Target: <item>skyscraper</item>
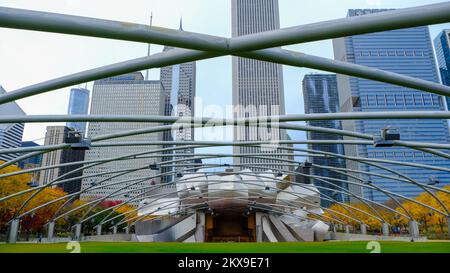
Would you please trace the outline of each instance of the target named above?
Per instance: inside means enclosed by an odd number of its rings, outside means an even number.
[[[51,166],[65,163],[83,161],[85,157],[85,150],[62,149],[43,154],[41,167]],[[71,128],[64,126],[48,126],[47,128],[44,145],[52,145],[64,143],[71,143],[70,139],[74,137],[76,132]],[[47,169],[40,172],[39,181],[39,185],[45,185],[51,182],[58,177],[68,173],[82,166],[82,164],[76,164],[78,165],[63,166],[65,167]],[[70,194],[80,191],[81,187],[81,179],[77,179],[59,184],[56,185],[61,188],[66,192]],[[82,171],[78,171],[64,177],[63,179],[70,179],[82,176]]]
[[[116,114],[127,115],[164,115],[164,92],[160,81],[145,81],[141,73],[137,72],[96,81],[93,88],[90,114],[112,115]],[[159,171],[151,170],[147,168],[136,171],[130,172],[103,182],[103,186],[120,181],[137,179],[123,184],[116,184],[82,194],[81,198],[87,200],[106,196],[112,194],[107,200],[118,201],[138,196],[145,196],[146,191],[151,184],[160,182],[159,178],[150,178],[159,174]],[[134,146],[130,147],[120,146],[104,148],[93,148],[86,153],[86,160],[94,160],[111,158],[136,153],[161,149],[161,146]],[[88,130],[88,138],[119,132],[152,127],[159,125],[154,123],[134,123],[130,122],[118,123],[102,123],[90,122]],[[84,170],[83,175],[90,175],[148,166],[154,162],[158,163],[159,159],[149,159],[121,160],[98,165]],[[111,139],[107,142],[142,141],[162,141],[162,133],[150,133]],[[81,189],[85,189],[103,180],[118,175],[113,173],[83,179]],[[130,185],[128,189],[135,191],[116,195],[113,192],[126,185]],[[140,199],[136,199],[136,205]],[[137,181],[142,178],[142,182]]]
[[[196,90],[196,62],[189,62],[187,63],[179,64],[161,68],[160,73],[160,79],[165,91],[164,96],[165,103],[164,108],[164,115],[169,116],[185,117],[188,116],[193,117],[195,114],[195,104],[194,106]],[[194,128],[188,128],[184,129],[180,128],[181,129],[172,132],[168,131],[163,133],[163,139],[166,141],[187,141],[194,140]],[[177,150],[175,154],[194,154],[194,149]],[[172,175],[162,176],[162,182],[170,182],[172,179]],[[173,169],[169,167],[162,168],[162,172],[169,172]],[[175,158],[171,156],[163,158],[163,161],[169,161]],[[173,49],[173,47],[164,46],[163,51],[168,51]],[[179,30],[183,30],[181,20]],[[166,153],[169,155],[173,155],[175,153],[169,152]],[[163,147],[167,148],[170,147],[166,145]]]
[[[243,118],[255,116],[268,116],[281,115],[285,114],[285,110],[282,66],[277,64],[250,59],[233,57],[232,71],[233,85],[233,94],[234,118]],[[232,36],[234,37],[278,29],[280,29],[278,0],[232,0]],[[234,147],[234,154],[286,152],[272,148],[277,147],[277,140],[286,140],[286,132],[277,128],[264,128],[237,126],[234,130],[234,140],[239,141],[272,141],[275,146],[271,147]],[[248,164],[269,163],[279,164],[279,161],[253,158],[249,157],[234,157],[234,164]],[[273,168],[280,168],[274,164]]]
[[[82,88],[72,88],[70,94],[68,113],[70,115],[83,115],[88,114],[89,100],[89,90]],[[85,134],[86,130],[86,122],[67,122],[67,126]]]
[[[12,124],[0,124],[0,148],[16,148],[21,147],[22,140],[24,127],[24,124],[18,123]],[[0,105],[0,115],[25,115],[24,111],[14,101],[9,103],[3,104]],[[0,161],[9,161],[15,159],[20,155],[16,154],[0,154]],[[0,95],[7,93],[0,85]]]
[[[33,157],[22,160],[22,161],[18,162],[18,167],[22,169],[28,169],[37,168],[41,166],[43,155],[41,154]],[[35,147],[40,146],[40,145],[32,141],[26,141],[22,142],[21,147]],[[36,184],[38,183],[39,177],[40,172],[34,172],[29,174],[32,175],[32,182]]]
[[[334,113],[339,112],[339,100],[336,75],[332,74],[311,74],[305,76],[303,80],[303,91],[305,114],[322,113]],[[345,160],[339,158],[325,157],[312,157],[311,162],[317,165],[333,167],[345,168]],[[309,149],[340,154],[344,154],[344,147],[340,144],[329,144],[325,145],[309,144]],[[309,121],[308,125],[317,127],[321,127],[333,129],[342,129],[340,120],[318,120],[316,121]],[[346,176],[332,171],[328,169],[324,168],[313,167],[312,170],[314,175],[346,180]],[[306,137],[310,140],[342,140],[342,136],[338,135],[315,132],[308,132]],[[330,198],[337,198],[341,201],[345,198],[339,194],[334,194],[333,186],[322,181],[315,180],[314,184],[322,187],[333,188],[330,190],[326,190],[319,187],[319,191]],[[348,184],[334,181],[329,181],[339,187],[347,188]],[[322,206],[329,206],[331,201],[322,199]]]
[[[444,85],[450,86],[450,29],[446,29],[448,30],[444,30],[435,38],[434,43],[436,51],[438,64],[442,81]],[[446,98],[447,105],[447,109],[450,110],[450,98]]]
[[[333,40],[335,56],[337,60],[373,67],[434,82],[439,82],[428,26],[413,28],[396,30],[341,38]],[[341,112],[419,111],[441,111],[445,109],[443,97],[434,94],[369,80],[339,75],[337,76]],[[447,122],[441,119],[429,120],[418,119],[414,120],[376,120],[342,121],[343,129],[379,136],[382,128],[390,127],[397,130],[401,136],[401,140],[440,143],[448,143],[450,139]],[[373,158],[394,160],[404,162],[412,162],[438,166],[450,167],[450,162],[446,159],[420,151],[398,147],[377,148],[372,146],[359,146],[345,145],[345,155],[356,155],[366,158]],[[426,169],[422,169],[392,165],[388,167],[400,172],[421,183],[427,183],[431,177],[437,177],[441,182],[440,186],[447,184],[450,178],[450,174]],[[375,184],[389,190],[409,196],[415,196],[424,190],[414,185],[375,176],[363,178],[369,179]],[[376,201],[383,201],[388,199],[385,195],[379,192],[351,186],[350,188],[358,193],[363,192],[365,196]],[[357,169],[391,175],[393,174],[375,167],[356,163],[348,160],[346,164],[348,168]],[[349,10],[348,17],[387,11],[375,9],[373,10]]]

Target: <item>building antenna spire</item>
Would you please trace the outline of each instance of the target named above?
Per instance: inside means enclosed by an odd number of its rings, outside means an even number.
[[[148,45],[147,56],[150,56],[151,52],[151,44],[149,43]],[[147,80],[145,81],[149,80],[149,69],[147,69],[146,72],[145,80]],[[153,16],[153,12],[151,12],[150,19],[150,27],[152,26]]]
[[[180,20],[179,30],[183,31],[181,30],[183,30],[182,22],[183,24],[182,19],[183,19],[181,15]]]

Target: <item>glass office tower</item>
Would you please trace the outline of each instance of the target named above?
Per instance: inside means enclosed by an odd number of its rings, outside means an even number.
[[[339,112],[339,100],[337,86],[336,74],[311,74],[305,76],[303,80],[303,91],[305,114],[322,113],[334,113]],[[346,200],[348,196],[340,194],[336,192],[346,188],[348,184],[336,181],[323,182],[315,179],[314,184],[318,186],[321,193],[331,199]],[[312,157],[310,160],[313,164],[328,167],[332,167],[345,168],[345,160],[340,158],[324,157]],[[344,147],[340,144],[327,144],[325,145],[311,144],[307,146],[310,149],[338,154],[344,154]],[[311,126],[335,129],[342,129],[340,120],[315,120],[306,122]],[[335,172],[327,168],[313,167],[312,174],[319,176],[329,177],[344,180],[346,180],[346,176]],[[309,131],[307,135],[308,140],[343,140],[342,136],[339,135],[314,132]],[[331,205],[330,200],[322,199],[322,205],[327,206]],[[324,189],[319,187],[332,188],[330,190]]]
[[[410,76],[434,82],[439,82],[438,74],[429,31],[427,26],[396,30],[341,38],[333,40],[335,56],[337,60],[363,65]],[[341,112],[348,112],[427,111],[440,111],[445,110],[443,97],[434,94],[369,80],[338,75],[338,86]],[[342,121],[343,129],[374,135],[379,135],[382,128],[390,127],[398,130],[401,135],[401,140],[438,143],[448,143],[450,139],[447,121],[441,119],[429,120],[376,120]],[[446,159],[432,155],[422,151],[398,147],[384,148],[376,148],[372,146],[356,146],[346,145],[345,151],[346,155],[356,155],[362,157],[393,160],[403,162],[411,162],[435,166],[450,167],[450,162]],[[450,173],[390,164],[386,166],[404,174],[417,182],[428,183],[429,179],[436,177],[440,182],[440,187],[450,182]],[[375,184],[391,191],[403,194],[407,196],[415,196],[424,191],[420,188],[407,182],[403,182],[372,175],[362,177],[371,181]],[[386,175],[398,176],[376,167],[363,164],[358,164],[354,161],[347,161],[348,168],[380,173]],[[352,190],[359,194],[363,193],[368,198],[378,201],[384,201],[389,198],[382,193],[353,186]],[[349,10],[348,16],[356,16],[387,11],[377,9],[375,10]]]
[[[91,115],[111,115],[160,116],[164,115],[164,91],[160,81],[146,80],[139,71],[127,74],[94,81],[90,111]],[[82,180],[82,190],[101,182],[106,178],[110,178],[106,187],[88,191],[81,195],[81,200],[89,200],[107,196],[109,201],[121,201],[136,197],[131,204],[137,205],[141,197],[147,194],[149,186],[160,183],[159,175],[160,171],[147,168],[151,163],[159,164],[160,158],[149,159],[137,157],[129,160],[118,160],[95,166],[83,170],[83,175],[88,177]],[[148,151],[148,153],[161,149],[161,145],[141,145],[137,146],[119,146],[104,148],[95,146],[86,152],[86,161],[118,157]],[[125,122],[120,123],[114,122],[89,122],[87,137],[92,138],[127,131],[154,127],[158,126],[158,123]],[[153,142],[162,141],[162,132],[156,132],[129,136],[111,139],[107,142]],[[112,172],[140,167],[146,167],[118,176]],[[118,191],[121,187],[125,187],[131,192]],[[107,172],[100,176],[90,176]],[[118,184],[121,181],[128,181],[122,184]]]
[[[70,115],[83,115],[88,114],[89,100],[89,90],[82,88],[72,88],[70,94],[68,113]],[[68,122],[66,127],[72,128],[79,132],[86,133],[86,122]]]
[[[444,85],[450,86],[450,29],[446,29],[448,30],[444,30],[435,38],[434,43],[436,51],[438,63],[442,81]],[[447,97],[446,100],[447,105],[447,109],[450,109],[450,98]]]

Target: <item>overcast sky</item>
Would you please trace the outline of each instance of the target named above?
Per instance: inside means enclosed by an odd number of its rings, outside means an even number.
[[[148,47],[144,44],[39,32],[17,30],[0,28],[0,85],[9,91],[57,77],[146,55]],[[0,0],[0,6],[28,9],[148,24],[150,12],[153,12],[153,25],[171,28],[177,28],[182,15],[184,30],[229,37],[231,33],[231,5],[229,0],[132,0],[122,1],[98,0]],[[281,27],[285,27],[345,17],[348,9],[353,8],[401,8],[441,2],[446,2],[441,0],[280,0]],[[197,96],[202,99],[204,107],[211,105],[225,106],[231,104],[231,57],[224,57],[197,62]],[[19,104],[27,114],[66,114],[70,87],[30,98],[19,100]],[[301,88],[301,80],[306,73],[316,72],[310,69],[284,67],[284,80],[287,114],[299,114],[304,112]],[[333,50],[330,40],[287,47],[291,49],[325,57],[333,58]],[[23,140],[36,140],[44,137],[46,124],[26,124]],[[444,28],[450,28],[450,24],[431,26],[432,39]],[[151,79],[159,79],[159,70],[155,69],[151,71]],[[293,139],[301,139],[305,136],[299,132],[293,132]],[[152,46],[152,53],[161,52],[161,46]],[[197,107],[197,113],[205,110]],[[88,83],[90,90],[93,83]]]

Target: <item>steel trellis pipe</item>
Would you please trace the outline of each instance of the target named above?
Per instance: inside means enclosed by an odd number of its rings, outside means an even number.
[[[291,182],[291,183],[301,187],[304,187],[304,185],[300,183]],[[259,175],[251,174],[251,176],[259,177],[263,177],[267,178],[267,177],[263,175]],[[359,211],[363,213],[367,213],[351,206],[350,207]],[[288,172],[291,173],[302,175],[305,175],[297,172]],[[339,203],[344,206],[348,206],[348,205],[344,203]],[[331,200],[330,198],[330,201],[337,202],[337,200]],[[395,211],[392,211],[399,214],[403,216],[405,216]],[[372,217],[377,218],[376,216],[370,215]],[[202,177],[205,175],[203,174],[199,175]],[[182,180],[178,180],[177,182],[184,181]],[[175,182],[171,182],[173,183],[168,183],[170,184],[177,183]],[[327,189],[331,189],[329,188],[323,187],[323,188]],[[344,194],[349,194],[345,192],[344,192]],[[237,165],[232,165],[235,166],[239,166]],[[320,192],[316,192],[319,193],[320,195]],[[127,200],[125,203],[128,202]],[[278,179],[273,179],[276,180]],[[328,197],[327,198],[328,200]]]
[[[438,188],[429,186],[430,188],[438,190],[448,192],[443,189]],[[287,148],[282,148],[285,149],[289,149]],[[305,150],[301,150],[299,151],[303,151]],[[291,149],[293,148],[288,148]],[[295,150],[297,149],[292,149]],[[35,189],[30,189],[33,190]]]
[[[321,40],[404,28],[415,27],[423,25],[445,23],[450,21],[450,3],[435,4],[395,10],[382,13],[334,20],[286,28],[278,30],[242,36],[230,41],[226,39],[209,35],[199,34],[145,25],[77,16],[2,7],[0,11],[0,26],[11,28],[71,34],[103,38],[166,45],[195,49],[215,51],[227,50],[234,51],[246,51]]]
[[[51,91],[47,89],[52,88],[56,89],[76,84],[82,82],[92,81],[93,80],[115,75],[123,74],[132,71],[126,70],[126,71],[122,71],[123,69],[126,69],[127,65],[123,66],[126,62],[118,64],[122,70],[121,74],[116,71],[111,72],[118,68],[113,65],[97,69],[98,71],[92,70],[83,76],[88,77],[81,81],[80,78],[76,79],[76,76],[82,76],[83,72],[78,73],[73,75],[73,77],[69,75],[65,77],[44,83],[39,84],[28,88],[23,88],[16,91],[11,92],[0,97],[0,103],[3,103],[28,96],[34,94],[39,94],[37,93]],[[438,94],[445,94],[450,95],[450,88],[430,82],[426,82],[422,81],[423,85],[420,89],[426,92],[435,92]],[[213,55],[202,55],[204,56],[197,55],[197,60],[205,58],[209,58],[221,56],[233,53],[228,50],[224,52],[218,53],[221,50],[209,51],[209,53]],[[433,13],[433,15],[428,17],[429,22],[433,22],[432,17],[435,21],[437,19],[435,15],[443,12],[443,9],[448,8],[448,4],[444,6],[439,6],[440,9],[434,10],[428,6],[428,12]],[[105,75],[103,71],[102,77],[96,78],[89,78],[89,74],[95,74],[95,72],[99,72],[99,70],[105,70],[109,69],[111,74]],[[384,71],[383,76],[385,77],[389,74],[391,78],[393,77],[406,79],[402,75],[397,74]],[[189,52],[194,55],[202,53],[201,51],[185,50],[184,54],[185,53],[189,54]],[[202,37],[198,39],[207,39],[205,35],[195,34],[191,33],[187,36],[193,36]],[[420,82],[421,80],[410,79],[410,81],[406,80],[406,82],[412,82],[421,85]],[[179,63],[190,61],[194,61],[193,59],[185,60],[180,59],[180,60],[175,61]],[[149,67],[134,68],[134,71],[151,68],[150,64]],[[146,58],[141,58],[143,59],[138,59],[129,61],[129,63],[138,62]],[[71,84],[65,86],[61,86],[61,82],[71,82]],[[50,14],[46,17],[56,16],[54,17],[63,16],[65,15]],[[183,31],[179,31],[178,36],[187,35]],[[228,40],[224,38],[228,43],[232,42],[234,38]],[[8,21],[8,16],[4,14],[5,21]],[[27,16],[32,16],[30,15],[26,15],[24,20],[22,17],[22,21],[26,21]],[[377,78],[377,80],[385,81],[383,78]],[[420,10],[421,16],[423,16],[423,10]],[[215,42],[219,37],[214,37]],[[258,55],[260,52],[253,53]],[[19,11],[17,12],[26,12],[28,11]],[[416,8],[415,12],[417,13],[418,11]],[[14,12],[14,10],[10,10],[10,12]],[[208,54],[207,50],[205,53],[203,54]],[[351,64],[347,64],[347,66],[351,66]],[[375,74],[371,74],[373,78]],[[380,18],[384,17],[381,14]],[[450,21],[450,18],[445,20]],[[262,58],[265,56],[258,56]],[[258,35],[264,35],[263,33]],[[271,57],[273,59],[273,53]],[[131,69],[129,66],[127,69]],[[73,17],[68,16],[72,19]],[[8,26],[7,23],[4,25]],[[239,55],[238,53],[234,55]],[[317,63],[316,61],[312,63]],[[41,89],[39,92],[39,87]],[[168,64],[163,66],[170,65]],[[217,52],[213,53],[210,52]],[[236,50],[236,48],[233,49]],[[152,57],[146,57],[151,58]],[[179,57],[182,58],[182,56]],[[436,90],[433,89],[436,88]]]
[[[381,188],[373,184],[371,184],[372,187],[386,195],[388,197],[395,202],[397,206],[401,208],[408,216],[412,221],[414,219],[413,215],[402,205],[400,201],[393,197],[390,193],[385,191]],[[348,178],[352,178],[361,182],[361,183],[365,183],[366,182],[362,179],[354,175],[349,174],[344,171],[338,170],[341,168],[337,168],[325,166],[314,164],[312,164],[313,167],[331,170],[331,171],[347,176]],[[381,203],[376,203],[376,205],[381,206],[385,208],[390,208]]]
[[[439,211],[438,210],[438,212],[439,212]]]
[[[229,39],[181,31],[171,30],[119,22],[50,13],[44,13],[16,9],[0,8],[0,26],[75,34],[118,39],[122,36],[135,39],[125,39],[131,41],[142,42],[142,35],[155,39],[146,43],[160,43],[168,45],[172,42],[178,43],[176,47],[187,47],[198,50],[205,50],[205,44],[211,43],[206,50],[212,52],[224,52],[224,55],[241,51],[247,51],[251,48],[265,49],[263,48],[292,44],[287,42],[298,35],[293,35],[298,30],[306,31],[301,26],[282,30],[278,30],[239,37],[238,42],[235,42],[236,38]],[[320,29],[326,32],[322,38],[328,38],[343,37],[339,35],[361,34],[370,32],[430,24],[438,22],[450,22],[450,7],[449,3],[439,4],[388,12],[380,14],[341,19],[344,24],[340,24],[335,21],[327,24],[327,28],[322,26],[327,23],[316,24],[311,30],[311,24],[306,32],[310,35],[314,32],[320,33]],[[450,88],[446,89],[440,85],[434,86],[449,96]],[[338,36],[329,35],[338,30]],[[273,42],[278,38],[278,44]],[[68,21],[76,22],[71,25]],[[357,27],[355,23],[362,24]],[[413,15],[415,20],[410,20]],[[137,35],[141,38],[136,40]],[[343,32],[342,28],[348,30]],[[256,55],[262,53],[257,51]],[[4,99],[2,95],[0,102]],[[100,28],[94,30],[96,26]],[[382,76],[386,76],[387,72]]]
[[[107,199],[103,197],[88,203],[88,204],[83,205],[74,209],[59,216],[53,219],[55,220],[60,218],[68,214],[69,213],[70,213],[79,209],[92,203],[94,203],[98,201],[104,200]],[[123,188],[119,189],[120,190],[115,192],[120,192],[121,190],[125,188],[125,187],[124,186]],[[348,205],[341,203],[345,206],[349,206]],[[129,191],[133,191],[135,190],[131,190]],[[319,191],[318,193],[320,194]],[[115,194],[114,192],[113,194]],[[92,209],[92,206],[91,207]]]

